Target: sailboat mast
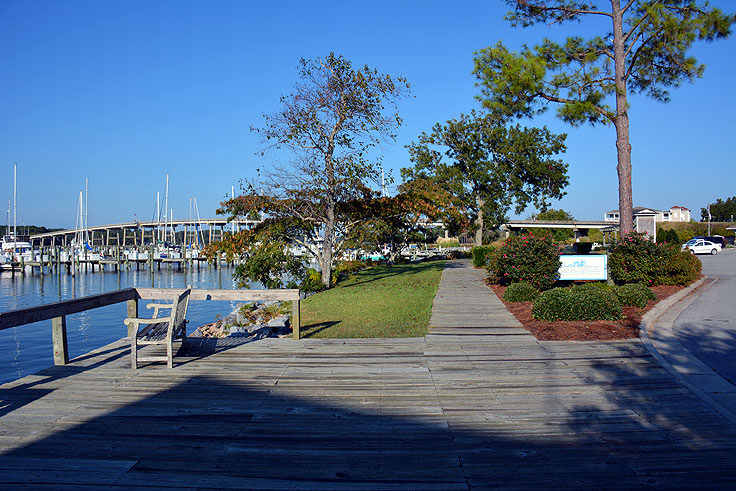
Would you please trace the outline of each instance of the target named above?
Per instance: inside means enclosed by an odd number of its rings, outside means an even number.
[[[84,218],[84,241],[86,244],[89,240],[88,235],[88,178],[85,178],[85,195]]]
[[[157,241],[160,241],[160,220],[161,216],[160,211],[160,192],[157,192],[157,197],[156,218],[157,223],[156,234],[157,238],[156,236]]]
[[[168,206],[169,183],[169,175],[167,172],[166,177],[165,197],[164,210],[164,242],[166,239],[166,230],[165,230],[167,222]]]
[[[13,251],[17,250],[17,162],[14,162],[14,183],[13,206],[13,234],[14,240]]]

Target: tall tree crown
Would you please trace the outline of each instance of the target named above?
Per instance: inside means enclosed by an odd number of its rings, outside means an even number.
[[[529,116],[546,110],[550,102],[562,103],[556,107],[560,118],[574,125],[585,123],[610,123],[626,109],[611,107],[607,98],[621,92],[644,94],[662,102],[669,101],[669,89],[702,76],[705,67],[687,53],[696,40],[712,40],[727,37],[736,16],[728,15],[704,2],[686,0],[506,0],[514,8],[506,17],[513,25],[524,27],[539,23],[554,24],[587,19],[605,21],[604,28],[599,30],[599,35],[586,38],[571,35],[562,43],[547,39],[533,49],[525,45],[519,52],[511,51],[500,43],[475,53],[475,73],[481,85],[483,102],[488,108],[508,115]],[[622,63],[623,70],[616,70],[616,63]]]

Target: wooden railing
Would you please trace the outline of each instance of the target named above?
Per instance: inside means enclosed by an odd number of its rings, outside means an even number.
[[[175,298],[182,290],[178,289],[129,288],[111,292],[27,308],[0,313],[0,330],[11,328],[46,320],[52,320],[53,359],[55,365],[65,365],[69,362],[66,326],[66,316],[88,310],[124,302],[127,302],[127,317],[138,317],[138,300],[161,299]],[[294,339],[300,339],[300,295],[298,289],[280,290],[224,290],[192,289],[190,300],[199,301],[211,300],[218,301],[292,301],[292,315],[291,322]]]

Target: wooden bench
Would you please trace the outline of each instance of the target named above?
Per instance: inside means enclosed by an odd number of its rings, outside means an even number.
[[[131,362],[133,370],[138,368],[138,361],[166,361],[169,368],[173,368],[173,340],[180,339],[184,342],[186,338],[186,314],[192,286],[188,286],[186,290],[180,294],[173,303],[151,303],[146,306],[154,309],[153,317],[149,319],[139,318],[126,318],[123,323],[128,326],[131,339]],[[138,357],[138,345],[154,345],[156,344],[166,344],[167,350],[166,356],[152,356]],[[159,316],[159,312],[163,309],[172,311],[169,316]]]

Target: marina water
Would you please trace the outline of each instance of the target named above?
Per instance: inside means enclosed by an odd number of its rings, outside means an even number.
[[[190,283],[194,289],[236,289],[232,278],[233,268],[224,266],[218,269],[204,265],[202,268],[185,268],[181,271],[164,267],[152,273],[147,270],[139,271],[79,272],[76,276],[61,274],[31,275],[28,271],[24,277],[17,273],[13,276],[9,271],[0,273],[0,312],[68,300],[132,287],[175,288],[184,288]],[[51,321],[49,320],[0,331],[0,384],[31,374],[53,365],[51,330]],[[127,329],[122,320],[126,317],[126,302],[86,311],[67,316],[68,343],[70,359],[76,357],[126,336]],[[236,302],[191,301],[188,310],[188,334],[200,326],[214,321],[216,315],[227,316],[236,306]],[[139,305],[139,317],[151,317],[152,311],[145,307],[151,300],[140,300]]]

